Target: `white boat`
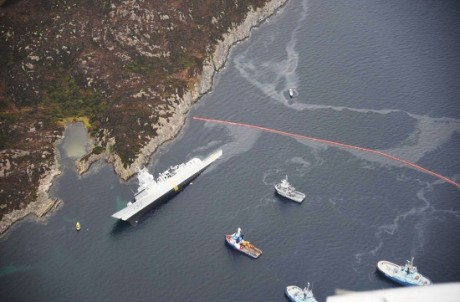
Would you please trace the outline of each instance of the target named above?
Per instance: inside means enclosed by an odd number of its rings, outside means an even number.
[[[262,253],[262,251],[258,248],[251,244],[250,242],[243,239],[244,237],[242,233],[241,228],[238,228],[236,232],[230,235],[226,235],[226,243],[236,250],[245,254],[253,258],[258,258]]]
[[[137,175],[139,183],[138,189],[134,196],[134,202],[128,202],[126,207],[112,215],[112,217],[126,221],[130,221],[134,218],[146,211],[158,201],[165,197],[171,196],[179,191],[189,183],[223,154],[223,150],[218,150],[202,160],[198,158],[194,158],[185,163],[178,165],[172,166],[167,170],[159,174],[158,178],[155,180],[153,176],[145,168],[138,171]]]
[[[413,265],[414,258],[412,258],[411,261],[407,260],[405,265],[401,266],[391,262],[387,261],[379,261],[377,265],[378,270],[382,273],[388,278],[402,285],[408,286],[419,285],[431,285],[432,283],[430,280],[418,272],[417,267]]]
[[[293,302],[317,302],[317,301],[313,294],[312,290],[309,282],[305,288],[303,288],[303,289],[295,285],[287,286],[286,289],[285,293],[288,298]]]
[[[294,201],[298,203],[300,203],[304,200],[306,195],[304,193],[297,191],[296,190],[288,181],[288,176],[287,176],[281,181],[282,182],[275,185],[275,189],[278,194],[284,197]]]
[[[293,98],[294,94],[294,91],[291,87],[289,90],[289,94],[290,98]]]

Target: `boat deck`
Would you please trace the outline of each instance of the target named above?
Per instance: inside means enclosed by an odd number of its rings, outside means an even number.
[[[255,258],[258,258],[262,253],[262,251],[247,241],[243,241],[240,245],[240,250],[245,253]]]
[[[232,235],[226,235],[226,241],[230,246],[239,251],[253,258],[257,258],[262,254],[262,250],[261,250],[253,245],[248,241],[243,241],[239,244],[239,248],[233,244],[232,245],[231,239]]]
[[[430,285],[431,281],[418,272],[408,273],[404,271],[402,267],[398,265],[388,261],[379,261],[377,265],[378,269],[385,275],[392,280],[400,284],[405,285]]]
[[[304,193],[297,191],[288,192],[281,190],[277,187],[275,185],[276,192],[280,195],[284,197],[299,203],[303,202],[306,196]]]

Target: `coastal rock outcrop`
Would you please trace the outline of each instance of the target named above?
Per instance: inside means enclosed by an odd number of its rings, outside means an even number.
[[[186,91],[182,98],[178,100],[178,104],[169,112],[168,122],[156,124],[157,134],[154,138],[150,139],[146,145],[142,148],[132,164],[127,167],[123,165],[121,158],[115,154],[109,154],[107,158],[109,162],[113,163],[115,171],[121,178],[126,180],[134,174],[138,168],[142,167],[149,161],[150,157],[161,144],[174,138],[179,132],[185,122],[186,116],[192,105],[195,102],[212,88],[214,74],[224,66],[226,62],[232,46],[237,43],[249,37],[252,28],[256,27],[263,21],[275,13],[277,9],[284,5],[287,0],[273,0],[268,2],[265,6],[256,10],[251,9],[242,23],[229,29],[229,30],[216,45],[214,53],[208,57],[203,65],[202,73],[197,76],[197,80],[192,89]],[[80,161],[76,166],[81,174],[88,169],[91,163],[105,157],[101,155],[93,155]]]
[[[0,71],[0,103],[2,110],[0,117],[0,234],[13,223],[32,213],[39,217],[62,202],[50,198],[46,193],[59,168],[55,163],[59,159],[55,146],[61,135],[65,122],[81,119],[88,128],[95,145],[94,150],[76,163],[80,174],[86,172],[94,161],[103,159],[111,163],[119,176],[124,179],[131,177],[139,167],[144,166],[158,147],[178,134],[193,103],[211,89],[214,73],[224,66],[232,45],[248,37],[252,28],[271,15],[288,0],[212,0],[172,1],[121,0],[81,1],[73,0],[45,1],[20,0],[5,4],[0,11],[0,53],[0,65],[9,67]]]

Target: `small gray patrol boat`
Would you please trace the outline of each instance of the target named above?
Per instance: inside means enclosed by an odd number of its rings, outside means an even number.
[[[313,294],[312,290],[310,286],[310,283],[308,283],[306,288],[302,289],[296,285],[287,286],[286,289],[285,293],[288,298],[293,302],[317,302],[317,301]]]
[[[288,176],[286,175],[285,179],[284,179],[279,183],[275,185],[275,189],[278,194],[284,197],[292,200],[298,203],[301,203],[304,199],[306,195],[303,193],[295,190],[295,186],[294,188],[288,181]]]

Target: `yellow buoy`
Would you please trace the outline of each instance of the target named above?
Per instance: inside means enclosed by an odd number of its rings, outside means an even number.
[[[80,224],[78,221],[76,224],[76,229],[78,232],[81,228]]]

